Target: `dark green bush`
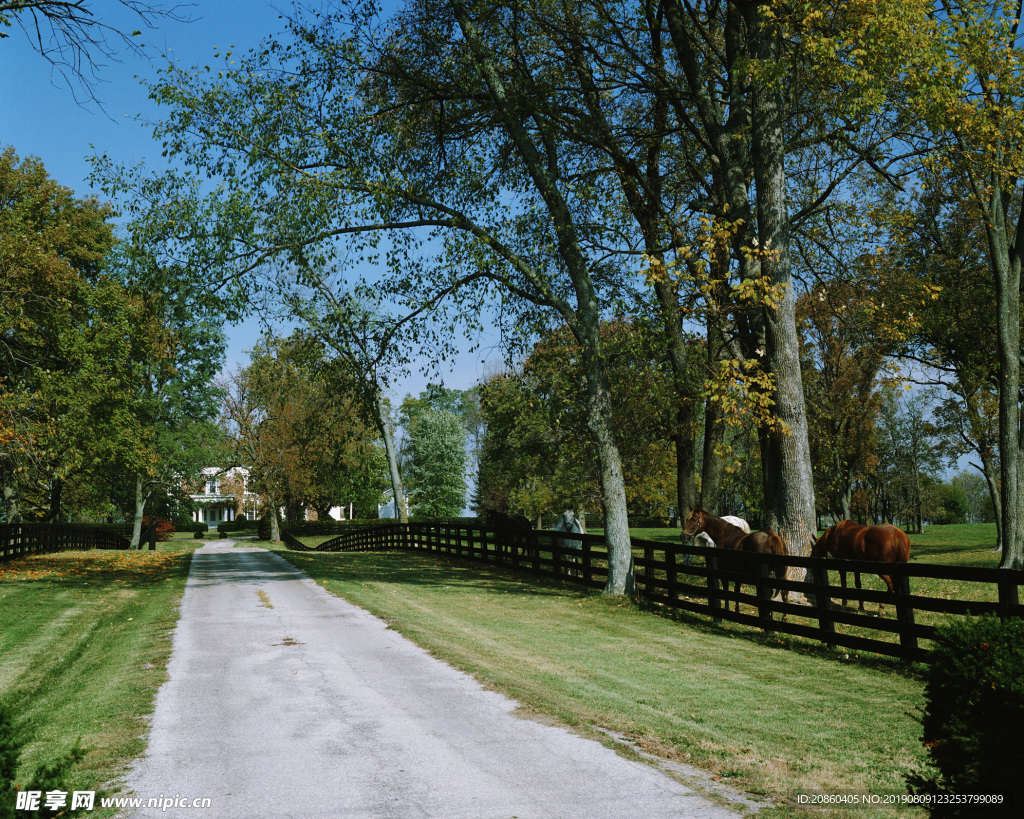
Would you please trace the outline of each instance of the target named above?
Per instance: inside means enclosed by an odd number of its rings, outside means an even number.
[[[246,528],[249,523],[248,517],[243,513],[239,513],[235,518],[235,522],[240,530]]]
[[[938,629],[926,676],[925,707],[922,719],[923,739],[933,769],[907,778],[913,792],[939,797],[931,811],[932,817],[962,817],[978,815],[980,807],[984,816],[1019,816],[1024,806],[1021,778],[1024,759],[1024,620],[1015,618],[1001,621],[991,615],[978,618],[959,618]],[[978,794],[1002,794],[1004,801],[999,809],[971,804],[959,804],[947,798]]]
[[[217,528],[218,532],[222,535],[238,531],[239,527],[237,523],[233,521],[226,521],[218,524]]]
[[[260,541],[271,541],[271,522],[268,514],[264,514],[259,520],[257,530],[257,536]]]

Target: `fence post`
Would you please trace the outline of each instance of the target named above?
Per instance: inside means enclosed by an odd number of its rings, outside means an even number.
[[[894,584],[895,602],[902,654],[905,660],[911,661],[917,658],[918,650],[918,642],[914,630],[914,611],[909,599],[910,594],[909,577],[905,570],[905,564],[896,563],[892,566],[896,570],[897,578]]]
[[[1004,572],[997,583],[998,595],[998,607],[1000,620],[1004,620],[1011,616],[1011,607],[1019,606],[1019,593],[1017,581],[1011,579],[1009,573]]]
[[[718,559],[719,556],[714,548],[706,550],[705,562],[706,578],[708,597],[708,603],[712,616],[716,621],[721,619],[720,609],[722,605],[722,600],[720,594],[720,585]]]
[[[677,582],[677,577],[676,562],[678,553],[675,547],[666,548],[664,552],[666,564],[666,595],[670,601],[671,606],[678,600],[678,594],[676,586]]]
[[[589,539],[584,539],[581,545],[580,554],[580,563],[581,581],[586,586],[590,586],[592,567],[592,544]]]
[[[822,641],[829,646],[834,645],[835,624],[832,612],[829,576],[828,569],[824,566],[825,558],[819,558],[820,565],[814,569],[815,606],[817,611],[819,631],[822,635]]]
[[[769,579],[772,575],[771,571],[772,567],[765,556],[759,553],[753,553],[756,560],[756,593],[758,600],[758,616],[763,630],[772,631],[774,622],[770,606],[772,587]]]
[[[654,563],[654,550],[652,546],[645,544],[643,548],[645,564],[644,579],[645,586],[644,591],[649,597],[652,589],[654,579],[653,561]]]

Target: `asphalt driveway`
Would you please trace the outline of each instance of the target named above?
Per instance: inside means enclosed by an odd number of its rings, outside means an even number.
[[[484,689],[468,676],[436,660],[365,611],[331,595],[283,559],[265,550],[233,547],[230,541],[217,541],[195,552],[168,671],[171,679],[159,690],[147,754],[133,769],[127,781],[139,799],[160,799],[157,807],[134,810],[132,817],[278,818],[373,819],[419,817],[510,818],[733,817],[739,814],[714,804],[667,775],[566,730],[515,717],[516,702]],[[186,806],[195,799],[210,799],[208,808]]]

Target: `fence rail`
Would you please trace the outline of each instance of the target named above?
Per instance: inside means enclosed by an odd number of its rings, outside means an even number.
[[[774,555],[743,555],[740,565],[735,552],[633,539],[634,568],[637,591],[649,602],[670,611],[679,610],[813,640],[855,651],[868,651],[916,662],[928,655],[924,643],[934,636],[935,624],[918,622],[918,615],[993,613],[1003,618],[1024,616],[1018,590],[1024,583],[1024,571],[946,566],[920,563],[894,564]],[[386,549],[418,550],[500,567],[596,589],[603,588],[608,578],[608,552],[603,537],[541,530],[495,528],[444,522],[358,526],[311,549],[287,533],[281,534],[287,546],[294,550],[322,552],[363,551]],[[983,587],[992,600],[952,599],[914,593],[914,586],[928,580],[944,580]],[[841,587],[832,581],[839,573],[856,571],[864,575],[890,574],[895,592]],[[858,603],[863,602],[892,607],[892,618],[836,606],[843,598]],[[786,566],[787,579],[776,579],[770,571],[778,565]],[[780,587],[789,593],[790,603],[772,595]],[[740,592],[734,590],[737,579],[744,584]],[[813,579],[805,579],[806,570],[813,569]],[[734,611],[738,602],[747,608]]]
[[[69,524],[23,523],[19,524],[0,524],[0,562],[31,554],[49,553],[66,550],[109,549],[130,549],[130,539],[117,531],[116,527],[102,528]]]

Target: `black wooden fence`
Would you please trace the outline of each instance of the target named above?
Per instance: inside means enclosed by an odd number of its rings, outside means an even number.
[[[777,555],[745,555],[742,565],[736,564],[735,553],[715,549],[632,539],[637,593],[654,606],[704,615],[858,651],[872,652],[917,661],[927,655],[925,643],[934,636],[936,616],[992,613],[1004,618],[1024,616],[1018,590],[1024,583],[1024,571],[947,566],[920,563],[890,564]],[[358,526],[312,549],[285,532],[281,535],[290,550],[324,552],[392,549],[419,550],[500,567],[596,589],[604,588],[608,575],[608,550],[602,536],[559,533],[547,530],[497,529],[457,522]],[[982,591],[987,600],[952,599],[915,593],[915,586],[927,579],[953,581]],[[895,592],[853,588],[852,573],[855,568],[868,577],[881,572],[892,576]],[[841,599],[874,604],[870,614],[838,605]],[[840,569],[851,574],[849,587],[844,592],[837,582]],[[786,566],[788,580],[775,580],[770,571],[778,565]],[[780,586],[789,592],[789,603],[771,596]],[[892,617],[875,613],[881,604]],[[804,580],[806,569],[813,569],[813,580]],[[745,584],[738,594],[734,587],[737,579]],[[582,548],[572,548],[568,542],[581,542]]]
[[[108,527],[80,526],[72,524],[22,523],[18,524],[0,524],[0,562],[27,555],[70,550],[105,549],[130,549],[130,539],[115,526]]]

